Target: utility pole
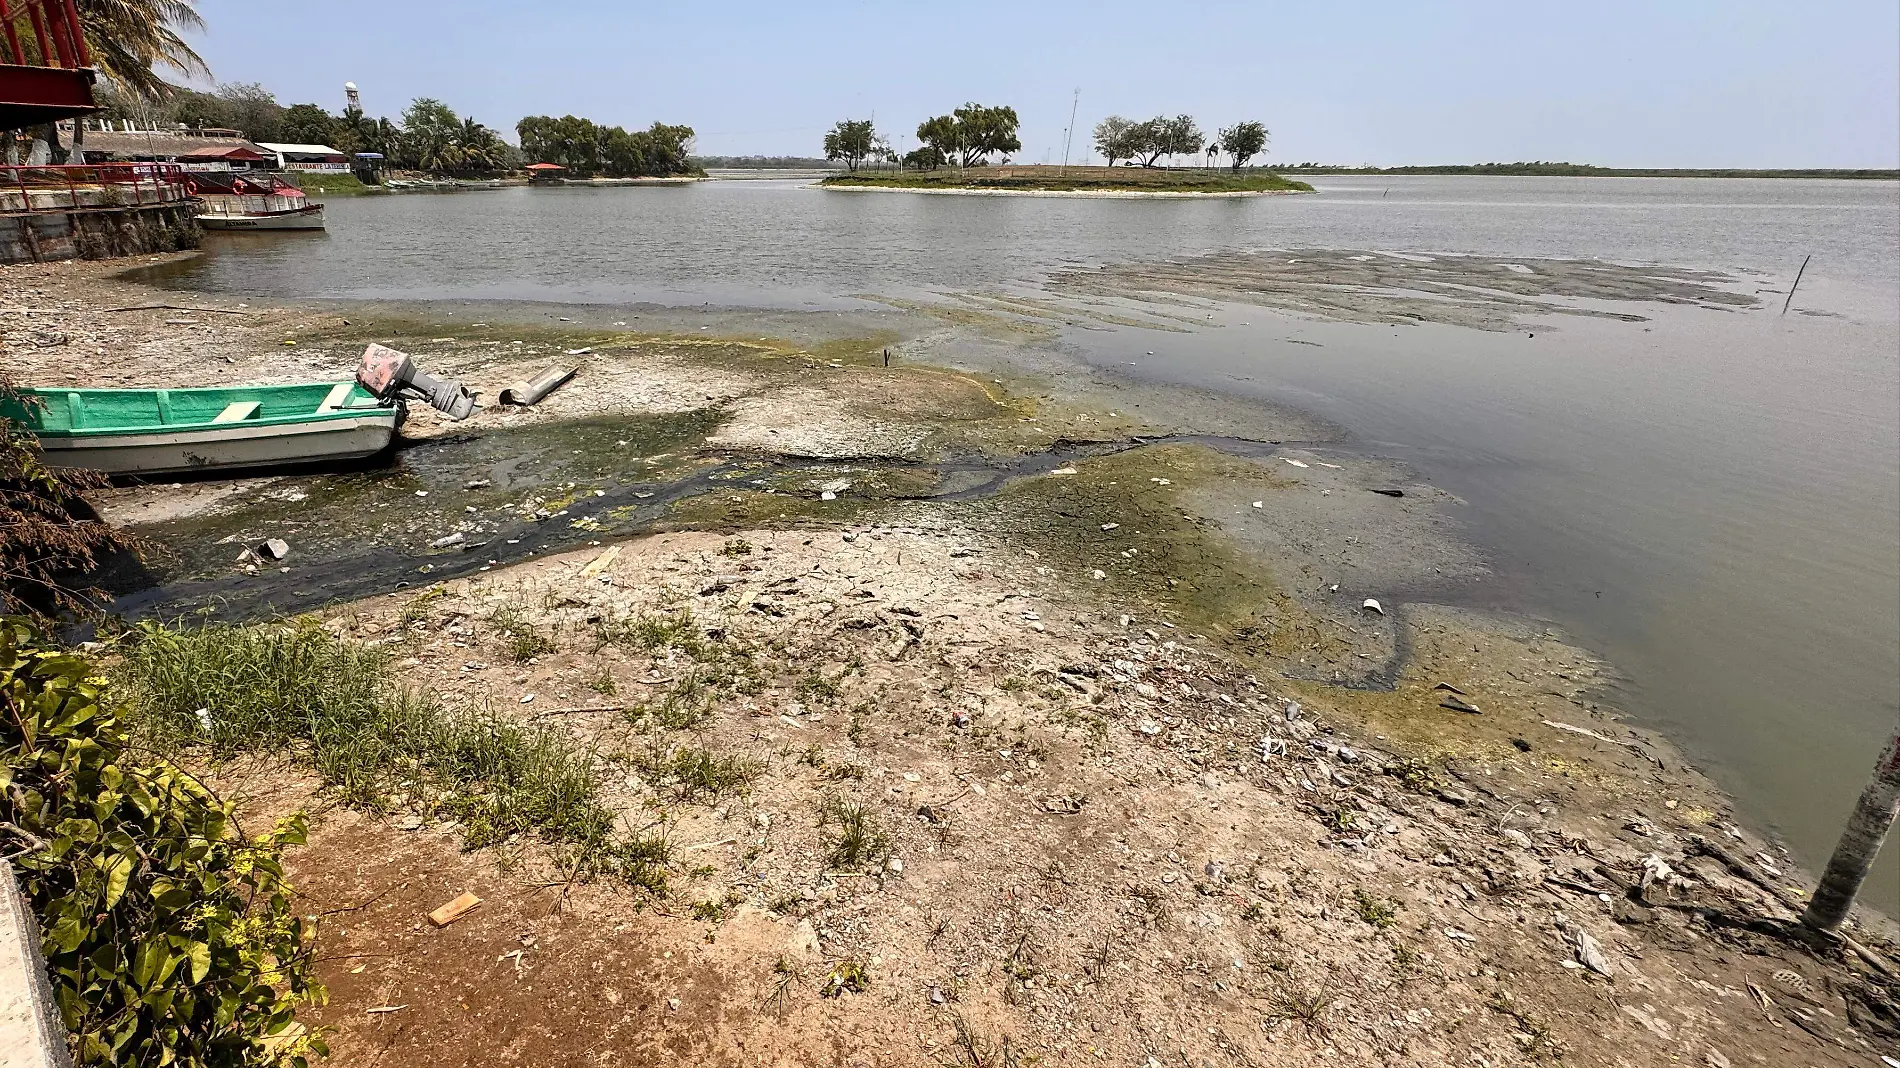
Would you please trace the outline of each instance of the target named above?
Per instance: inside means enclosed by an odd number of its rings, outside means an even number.
[[[1079,87],[1077,87],[1072,98],[1072,111],[1068,126],[1065,132],[1065,145],[1063,161],[1063,173],[1066,173],[1072,142],[1072,137],[1077,110],[1079,103]]]
[[[1875,768],[1873,778],[1860,796],[1833,855],[1801,920],[1805,926],[1824,933],[1832,933],[1843,923],[1900,810],[1900,732],[1886,744]]]

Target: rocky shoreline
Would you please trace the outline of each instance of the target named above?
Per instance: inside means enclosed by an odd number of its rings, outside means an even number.
[[[410,796],[362,812],[280,764],[217,769],[226,790],[265,811],[315,807],[312,843],[292,857],[300,889],[330,913],[329,1025],[342,1064],[418,1052],[448,1062],[771,1064],[1231,1064],[1867,1064],[1894,1050],[1892,979],[1854,953],[1815,952],[1782,933],[1805,879],[1662,739],[1622,724],[1597,696],[1604,667],[1545,628],[1394,597],[1483,571],[1446,528],[1450,499],[1290,412],[1252,412],[1244,450],[1163,436],[1206,430],[1197,397],[1150,392],[1138,417],[1121,383],[1023,370],[1033,321],[906,308],[838,323],[722,311],[701,330],[688,313],[497,316],[484,307],[259,306],[141,287],[94,263],[0,271],[8,377],[36,385],[185,385],[340,376],[373,338],[486,388],[583,349],[583,374],[543,406],[447,426],[421,414],[407,431],[423,442],[392,471],[122,488],[101,501],[103,514],[175,547],[158,578],[289,593],[360,544],[401,556],[405,585],[346,589],[317,612],[334,633],[388,652],[414,684],[455,703],[564,732],[599,755],[628,823],[661,828],[676,850],[666,897],[602,882],[555,889],[531,850],[461,852],[459,829]],[[832,865],[821,811],[836,801],[870,815],[889,848],[871,868]],[[661,768],[686,750],[742,756],[757,772],[742,790],[695,798]],[[235,550],[268,535],[294,546],[284,571],[245,571]],[[471,888],[489,904],[449,929],[424,926],[422,913]],[[654,506],[638,495],[696,478],[695,491]],[[534,470],[495,476],[518,445]],[[602,440],[567,437],[591,426],[634,427]],[[545,641],[519,657],[521,628]]]

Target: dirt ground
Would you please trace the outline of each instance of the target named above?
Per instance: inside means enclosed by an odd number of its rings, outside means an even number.
[[[791,515],[759,490],[697,498],[658,529],[326,609],[326,626],[385,651],[411,686],[571,737],[591,750],[624,826],[671,843],[665,891],[564,879],[531,840],[473,852],[423,798],[390,795],[373,811],[345,807],[296,769],[267,763],[220,769],[225,789],[263,811],[308,807],[315,830],[290,863],[320,932],[328,1004],[303,1022],[330,1029],[337,1065],[1271,1065],[1873,1065],[1900,1054],[1885,950],[1811,949],[1784,933],[1804,879],[1662,740],[1622,725],[1595,697],[1605,667],[1545,629],[1391,596],[1374,612],[1362,598],[1481,574],[1483,562],[1450,546],[1436,494],[1390,467],[1315,446],[1254,458],[1176,447],[1079,458],[982,500],[903,500]],[[871,362],[883,342],[840,350],[732,338],[653,338],[639,360],[599,361],[616,411],[724,410],[717,448],[884,459],[1045,450],[1060,438],[1152,429],[1031,382]],[[310,376],[345,370],[360,348],[348,310],[251,309],[233,318],[128,304],[233,305],[126,286],[86,264],[0,271],[8,374],[97,385]],[[474,324],[424,341],[435,367],[494,387],[588,342]],[[129,491],[112,503],[121,518],[219,510],[258,486],[254,482]],[[599,413],[596,395],[575,390],[543,409],[477,417],[547,422]],[[746,770],[713,787],[671,769],[692,753],[738,759]],[[466,891],[484,903],[444,928],[425,914]],[[1394,540],[1361,544],[1369,513]]]

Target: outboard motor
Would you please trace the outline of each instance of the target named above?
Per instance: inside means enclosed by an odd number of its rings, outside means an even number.
[[[440,379],[418,369],[409,355],[373,342],[367,348],[356,374],[356,381],[384,402],[402,397],[422,400],[457,421],[469,418],[475,407],[475,397],[458,381]]]

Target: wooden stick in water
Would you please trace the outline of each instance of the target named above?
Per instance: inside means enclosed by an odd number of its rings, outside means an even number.
[[[1785,316],[1791,303],[1794,294],[1800,283],[1806,267],[1811,259],[1811,254],[1805,256],[1802,264],[1784,302],[1784,307],[1781,314]]]

